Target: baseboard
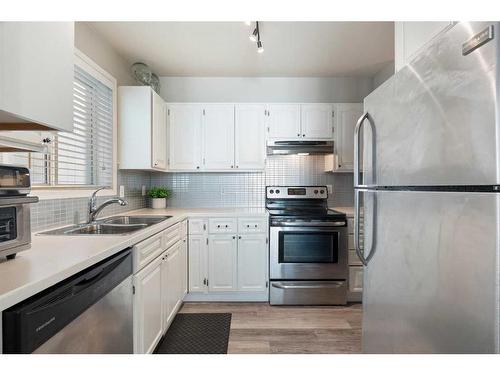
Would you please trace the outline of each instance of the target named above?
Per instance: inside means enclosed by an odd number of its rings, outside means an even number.
[[[268,291],[263,292],[235,292],[213,293],[206,293],[200,292],[188,293],[184,298],[184,302],[268,302],[269,298]]]

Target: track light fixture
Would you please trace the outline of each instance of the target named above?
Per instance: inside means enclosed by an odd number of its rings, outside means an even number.
[[[256,27],[253,32],[249,37],[249,39],[253,42],[257,42],[258,38],[258,32]]]
[[[260,37],[259,23],[257,20],[255,23],[255,28],[249,38],[252,42],[256,42],[257,44],[257,51],[258,53],[262,53],[265,51],[264,50]]]

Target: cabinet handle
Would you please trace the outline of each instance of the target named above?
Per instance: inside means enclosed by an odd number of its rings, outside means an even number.
[[[41,141],[46,144],[52,143],[50,142],[52,141],[51,138],[47,138],[49,137],[45,138]]]
[[[206,224],[203,224],[203,229],[205,232],[206,228]]]
[[[234,168],[233,164],[232,166],[231,164],[231,168]]]
[[[303,134],[301,135],[304,137],[307,135]]]
[[[196,169],[200,169],[199,165],[198,167],[197,165]]]
[[[297,134],[298,137],[300,137],[300,134]]]
[[[225,225],[225,228],[228,228],[228,225]]]
[[[236,236],[232,236],[233,239],[236,239]]]
[[[236,168],[239,168],[238,164],[237,166],[236,164]]]
[[[251,226],[247,224],[247,228],[249,228]]]
[[[237,237],[240,239],[243,237],[239,236]]]

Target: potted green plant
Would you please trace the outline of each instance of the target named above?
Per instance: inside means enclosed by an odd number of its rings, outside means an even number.
[[[166,208],[166,200],[171,197],[172,193],[173,192],[169,189],[165,187],[152,187],[152,188],[148,190],[147,194],[148,196],[151,200],[151,208],[156,209]]]

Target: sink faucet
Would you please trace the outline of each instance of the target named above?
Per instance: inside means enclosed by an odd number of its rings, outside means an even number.
[[[97,206],[96,199],[96,194],[101,190],[106,187],[101,187],[94,192],[91,197],[89,201],[88,223],[92,223],[96,218],[99,213],[107,206],[116,203],[121,205],[119,206],[124,206],[128,204],[128,202],[120,198],[113,198],[105,201],[101,205]]]

